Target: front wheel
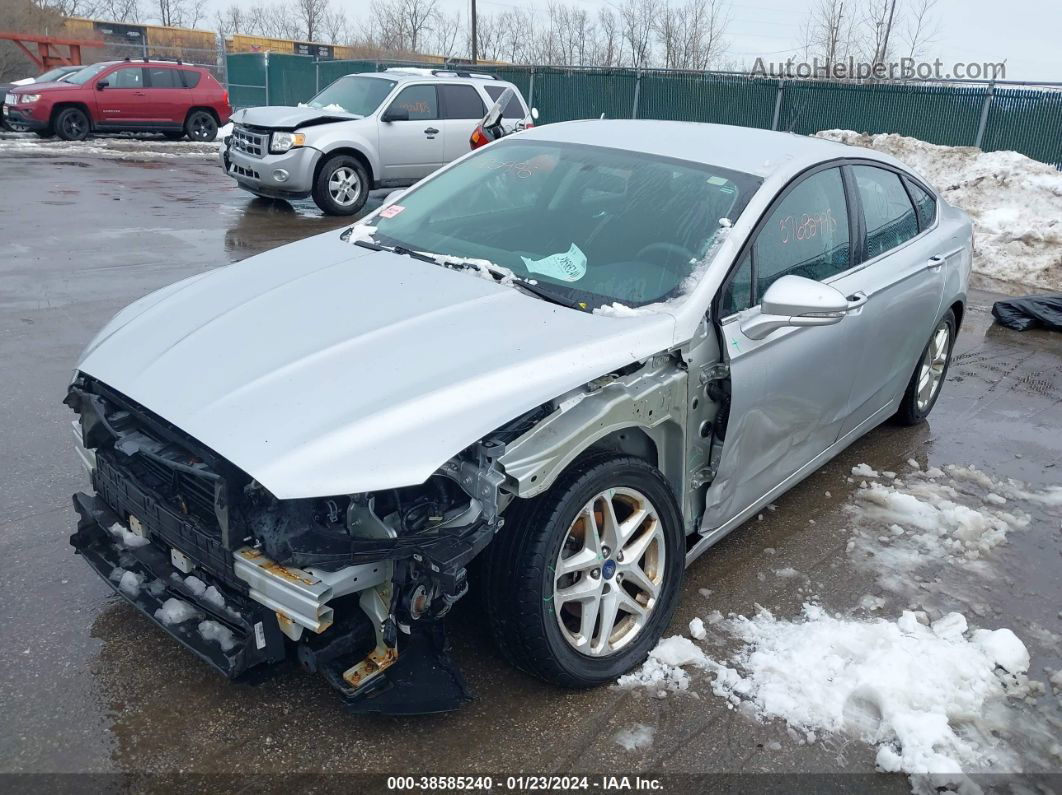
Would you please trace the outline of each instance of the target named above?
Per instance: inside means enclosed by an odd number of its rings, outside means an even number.
[[[336,155],[327,159],[319,169],[312,191],[312,197],[319,208],[328,215],[352,215],[358,212],[367,201],[369,189],[368,176],[362,164],[355,158],[345,155]]]
[[[954,345],[956,324],[954,313],[949,310],[938,323],[925,347],[905,392],[895,417],[900,424],[913,425],[922,422],[928,415],[935,404],[948,371]]]
[[[75,107],[70,107],[61,111],[55,122],[55,129],[58,136],[62,139],[68,141],[81,141],[88,137],[90,129],[89,119],[83,110]]]
[[[512,664],[544,680],[567,687],[588,687],[612,681],[642,662],[659,639],[673,614],[684,570],[684,541],[680,515],[669,485],[655,468],[637,458],[596,456],[574,465],[542,496],[514,507],[509,521],[489,549],[485,568],[487,613],[499,647]]]

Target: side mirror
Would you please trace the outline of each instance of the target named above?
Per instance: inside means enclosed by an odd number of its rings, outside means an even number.
[[[535,107],[531,108],[530,114],[533,120],[537,121],[539,118],[539,111]]]
[[[109,86],[109,82],[106,80],[101,80],[96,82],[96,89],[101,91]]]
[[[382,122],[409,121],[409,111],[403,108],[391,107],[385,112],[381,118]]]
[[[799,276],[789,275],[780,278],[769,287],[761,301],[761,312],[743,322],[740,327],[742,332],[751,339],[762,339],[778,328],[833,325],[841,321],[849,309],[849,302],[842,293],[829,285]]]

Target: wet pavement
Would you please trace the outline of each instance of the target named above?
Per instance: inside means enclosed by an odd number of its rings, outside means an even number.
[[[874,771],[874,749],[839,738],[798,746],[779,722],[757,724],[708,691],[653,699],[644,691],[609,687],[583,692],[560,691],[514,672],[498,657],[469,598],[460,604],[451,624],[456,655],[478,700],[453,715],[402,719],[348,715],[323,680],[291,669],[255,686],[228,684],[114,595],[72,552],[67,540],[75,522],[68,495],[85,485],[71,446],[70,413],[60,402],[78,352],[112,314],[137,297],[173,281],[345,223],[321,216],[309,201],[291,205],[258,200],[238,190],[209,159],[190,157],[133,162],[78,153],[39,157],[0,149],[0,234],[0,359],[5,377],[0,396],[0,448],[5,452],[0,499],[0,598],[6,617],[0,624],[0,772],[279,773],[307,771],[395,773],[602,772],[778,772]],[[808,598],[842,614],[854,611],[863,594],[883,595],[888,617],[908,608],[965,612],[973,626],[1012,628],[1032,652],[1031,678],[1041,681],[1061,666],[1062,601],[1060,509],[1030,504],[1031,525],[985,556],[995,575],[972,596],[959,575],[943,570],[931,582],[912,580],[909,594],[884,593],[872,574],[853,565],[846,548],[849,502],[859,483],[847,481],[852,467],[863,462],[878,470],[909,471],[908,458],[922,466],[974,465],[997,478],[1013,477],[1037,486],[1058,484],[1062,446],[1062,334],[1012,332],[992,325],[987,293],[972,297],[949,379],[928,424],[912,428],[881,426],[779,501],[776,508],[732,534],[689,569],[671,633],[684,632],[690,619],[714,609],[748,615],[760,604],[781,616],[795,616]],[[1062,731],[1058,699],[1049,686],[1025,708],[1038,723]],[[612,740],[616,732],[636,723],[656,728],[652,747],[629,753]],[[1043,756],[1030,739],[1027,769],[1060,769],[1062,760]],[[881,775],[873,779],[882,790],[909,791],[906,777]],[[801,572],[799,579],[772,576],[781,565]]]

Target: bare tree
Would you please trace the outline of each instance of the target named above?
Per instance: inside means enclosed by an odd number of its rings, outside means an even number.
[[[459,11],[449,14],[440,11],[436,14],[429,41],[429,47],[433,54],[449,59],[464,53],[467,43],[467,38],[461,13]]]
[[[100,0],[95,10],[95,14],[107,20],[118,22],[139,22],[142,18],[142,13],[140,0]]]
[[[326,16],[329,12],[329,0],[294,0],[292,14],[297,22],[299,33],[298,37],[308,42],[312,42],[320,40]]]
[[[828,68],[845,59],[851,54],[856,37],[854,19],[850,5],[847,9],[845,0],[819,0],[819,4],[801,30],[802,44],[806,60],[818,59]]]
[[[599,9],[597,25],[598,33],[595,54],[593,61],[595,65],[607,67],[617,66],[622,63],[623,50],[620,26],[614,14],[607,7],[603,7]]]
[[[658,11],[657,0],[626,0],[619,10],[622,37],[629,50],[630,56],[630,65],[636,68],[650,66],[652,62],[652,36]]]
[[[935,41],[940,32],[940,22],[933,16],[938,0],[915,0],[905,17],[901,35],[906,47],[909,57],[914,58],[924,53],[926,47]]]

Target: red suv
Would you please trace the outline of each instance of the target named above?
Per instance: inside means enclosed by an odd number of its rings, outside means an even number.
[[[126,59],[87,66],[63,82],[37,83],[11,88],[4,98],[3,112],[8,121],[25,126],[42,137],[56,135],[65,140],[84,140],[92,131],[161,132],[174,141],[187,135],[192,141],[207,142],[215,140],[219,125],[227,123],[231,113],[227,92],[208,70],[201,67],[162,61],[130,61]]]

